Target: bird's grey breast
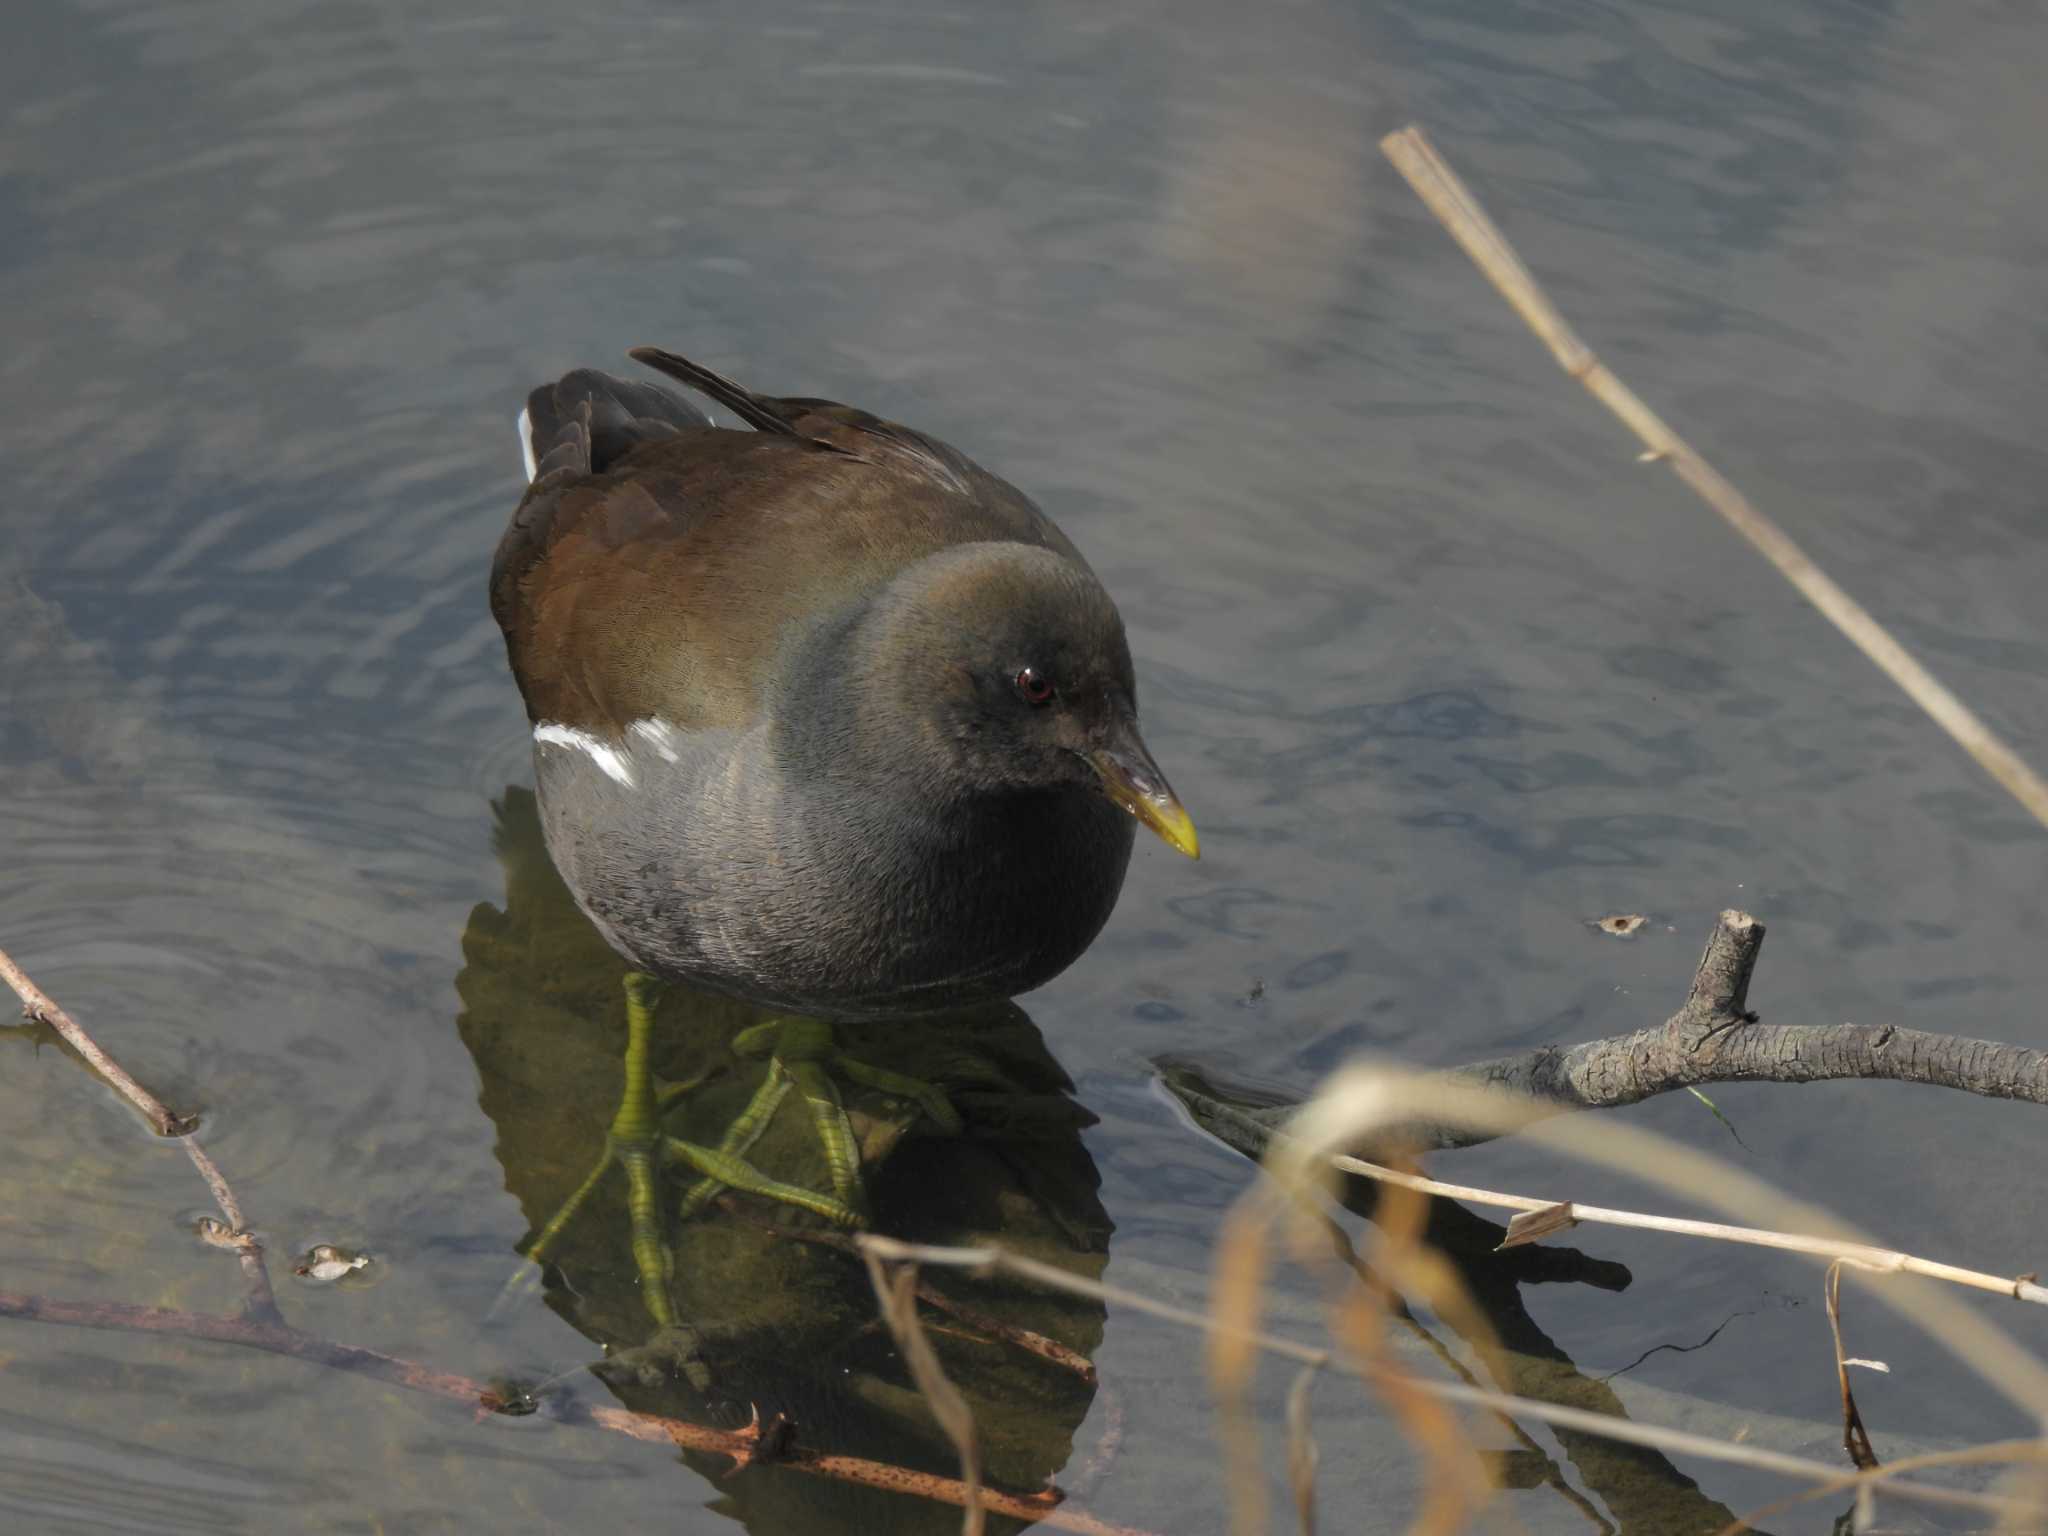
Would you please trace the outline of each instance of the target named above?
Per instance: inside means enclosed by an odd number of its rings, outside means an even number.
[[[543,722],[534,731],[537,794],[550,855],[578,902],[614,946],[641,968],[678,978],[746,967],[743,947],[730,922],[731,849],[747,847],[749,826],[761,818],[748,768],[747,733],[728,730],[684,730],[653,716],[632,722],[617,738]]]
[[[1064,969],[1091,942],[1113,909],[1131,847],[1131,820],[1096,794],[1056,795],[1016,803],[936,804],[891,781],[831,785],[787,768],[768,729],[686,731],[644,720],[612,743],[544,724],[534,732],[539,799],[550,852],[581,906],[615,948],[648,971],[766,1005],[826,1017],[853,1018],[928,1011],[1030,990]]]

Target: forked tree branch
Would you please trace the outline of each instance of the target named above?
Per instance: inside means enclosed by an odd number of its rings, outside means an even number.
[[[1623,1035],[1491,1058],[1449,1070],[1452,1081],[1503,1089],[1553,1113],[1622,1107],[1671,1091],[1720,1082],[1751,1081],[1793,1084],[1845,1079],[1885,1079],[1951,1088],[1983,1096],[2048,1105],[2048,1051],[1887,1025],[1765,1025],[1747,1007],[1747,992],[1766,926],[1746,913],[1728,909],[1718,919],[1683,1005],[1663,1023]],[[1254,1156],[1295,1111],[1293,1105],[1233,1105],[1216,1135]],[[1413,1150],[1450,1150],[1491,1141],[1497,1133],[1459,1124],[1407,1124],[1384,1141]],[[1158,1064],[1171,1074],[1185,1064],[1166,1058]],[[1247,1136],[1259,1142],[1257,1149],[1240,1144]]]

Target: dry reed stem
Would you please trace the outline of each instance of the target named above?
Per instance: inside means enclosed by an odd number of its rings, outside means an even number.
[[[1412,126],[1384,137],[1381,148],[1462,248],[1554,356],[1558,364],[1635,433],[1645,447],[1644,458],[1663,461],[1777,569],[1813,605],[2044,826],[2048,828],[2048,783],[1811,560],[1787,534],[1726,480],[1607,368],[1570,327],[1462,180],[1448,167],[1421,129]]]
[[[1209,1375],[1217,1397],[1216,1432],[1223,1454],[1234,1536],[1264,1536],[1266,1514],[1265,1469],[1258,1427],[1248,1400],[1259,1349],[1255,1327],[1272,1243],[1274,1208],[1268,1199],[1240,1201],[1227,1212],[1217,1234],[1212,1308],[1224,1325],[1207,1330]]]
[[[1303,1366],[1287,1397],[1285,1419],[1287,1434],[1287,1469],[1301,1536],[1316,1536],[1315,1480],[1319,1457],[1311,1421],[1311,1395],[1318,1371],[1314,1366]]]
[[[1843,1418],[1843,1444],[1853,1466],[1862,1471],[1873,1470],[1880,1466],[1855,1400],[1848,1373],[1848,1362],[1842,1339],[1839,1291],[1843,1263],[1838,1260],[1826,1270],[1824,1293],[1826,1315],[1831,1331]]]
[[[218,1245],[234,1249],[245,1280],[245,1312],[253,1319],[266,1322],[281,1321],[260,1243],[248,1228],[243,1212],[229,1184],[201,1143],[196,1130],[197,1118],[176,1115],[96,1043],[86,1030],[34,982],[4,949],[0,949],[0,974],[21,1001],[25,1017],[55,1029],[103,1080],[146,1118],[158,1135],[177,1140],[209,1189],[228,1228]]]
[[[1498,1377],[1499,1352],[1492,1331],[1453,1270],[1423,1242],[1431,1202],[1418,1193],[1398,1188],[1391,1190],[1376,1216],[1380,1237],[1372,1263],[1346,1298],[1332,1309],[1332,1331],[1368,1368],[1384,1402],[1422,1457],[1425,1470],[1423,1504],[1411,1529],[1415,1536],[1451,1536],[1492,1497],[1493,1486],[1477,1450],[1457,1416],[1439,1399],[1413,1389],[1409,1376],[1390,1367],[1388,1324],[1403,1293],[1418,1295],[1456,1328],[1469,1325],[1478,1351]]]
[[[1332,1168],[1379,1182],[1461,1201],[1547,1215],[1557,1211],[1571,1223],[1603,1224],[1777,1249],[1844,1262],[1858,1269],[1881,1274],[1904,1273],[1978,1289],[2035,1304],[2048,1305],[2048,1289],[2027,1276],[2004,1277],[1922,1258],[1891,1249],[1806,1235],[1566,1202],[1544,1197],[1524,1196],[1449,1183],[1393,1169],[1340,1153],[1329,1158]],[[1527,1241],[1526,1230],[1510,1225],[1510,1239]]]
[[[1260,1330],[1233,1327],[1216,1314],[1191,1311],[1124,1288],[1087,1279],[994,1246],[961,1248],[909,1243],[873,1234],[861,1234],[855,1241],[885,1257],[911,1259],[928,1266],[948,1266],[979,1275],[1004,1273],[1206,1332],[1232,1331],[1260,1351],[1302,1364],[1329,1367],[1369,1381],[1367,1369],[1328,1350]],[[1413,1389],[1455,1403],[1513,1418],[1528,1419],[1682,1456],[1737,1465],[1812,1482],[1839,1483],[1840,1469],[1822,1462],[1679,1430],[1642,1424],[1591,1411],[1463,1384],[1408,1378]],[[1996,1510],[2010,1506],[1993,1496],[1887,1479],[1887,1491],[1929,1503]]]
[[[914,1382],[959,1456],[967,1499],[963,1506],[962,1536],[984,1536],[986,1521],[982,1502],[983,1476],[978,1434],[970,1406],[945,1373],[918,1318],[916,1306],[918,1279],[916,1263],[903,1263],[892,1270],[871,1251],[862,1254],[880,1310]]]
[[[1451,1536],[1492,1494],[1492,1482],[1477,1451],[1443,1397],[1419,1379],[1388,1364],[1386,1323],[1392,1292],[1384,1286],[1375,1291],[1362,1286],[1353,1289],[1332,1310],[1332,1332],[1356,1359],[1359,1374],[1373,1387],[1424,1463],[1421,1507],[1410,1529],[1413,1536]]]
[[[1908,1472],[1968,1465],[2022,1464],[2048,1465],[2048,1439],[1997,1442],[1950,1451],[1925,1453],[1901,1459],[1876,1469],[1842,1474],[1764,1505],[1718,1529],[1712,1536],[1740,1536],[1758,1522],[1806,1503],[1818,1501],[1865,1485],[1876,1486],[1892,1482]],[[2031,1505],[2036,1516],[2048,1500]]]
[[[1596,1126],[1533,1115],[1530,1107],[1503,1094],[1465,1087],[1392,1069],[1357,1066],[1342,1072],[1289,1122],[1289,1135],[1276,1140],[1267,1164],[1283,1187],[1307,1187],[1327,1174],[1327,1154],[1337,1146],[1427,1118],[1509,1134],[1517,1131],[1554,1149],[1686,1192],[1736,1214],[1747,1207],[1778,1208],[1801,1225],[1828,1230],[1844,1242],[1868,1246],[1863,1235],[1817,1207],[1792,1199],[1721,1160],[1635,1128],[1610,1123]],[[1899,1285],[1877,1288],[1876,1296],[1908,1321],[1925,1330],[2007,1396],[2040,1419],[2048,1416],[2048,1370],[2007,1334],[1933,1286],[1902,1276]],[[1922,1489],[1913,1497],[1947,1499],[1953,1495]]]
[[[2002,1492],[2020,1502],[2026,1502],[2048,1509],[2048,1467],[2032,1464],[2009,1467],[1997,1485]],[[2014,1511],[2001,1516],[1992,1536],[2041,1536],[2042,1526],[2037,1517],[2022,1517]],[[1873,1485],[1859,1485],[1859,1494],[1870,1495]],[[1866,1524],[1858,1530],[1869,1530],[1874,1528]]]
[[[1542,1115],[1521,1099],[1384,1066],[1356,1065],[1341,1072],[1288,1122],[1287,1135],[1276,1139],[1267,1163],[1284,1187],[1311,1185],[1327,1174],[1329,1154],[1347,1144],[1429,1116],[1503,1134],[1517,1134],[1568,1155],[1689,1195],[1733,1215],[1767,1210],[1862,1253],[1886,1254],[1861,1232],[1822,1208],[1793,1198],[1723,1160],[1630,1125]],[[1877,1299],[1932,1336],[2034,1417],[2048,1421],[2048,1369],[2002,1329],[1962,1305],[1945,1291],[1893,1267],[1896,1284],[1875,1289]]]
[[[1512,1417],[1497,1413],[1491,1415],[1493,1421],[1525,1451],[1548,1464],[1550,1475],[1543,1484],[1566,1500],[1595,1530],[1613,1536],[1614,1529],[1582,1493],[1565,1481],[1550,1454]],[[1411,1314],[1398,1317],[1413,1338],[1432,1354],[1438,1364],[1467,1385],[1476,1386],[1479,1378],[1450,1347]],[[1361,1283],[1371,1284],[1372,1272],[1356,1249],[1350,1236],[1335,1219],[1324,1212],[1321,1218],[1331,1239],[1331,1252],[1356,1275]],[[1498,1379],[1507,1378],[1501,1363],[1486,1357],[1485,1348],[1497,1344],[1489,1323],[1481,1340],[1467,1340]]]

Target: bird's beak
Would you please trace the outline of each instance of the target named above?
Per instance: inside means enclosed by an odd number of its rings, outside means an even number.
[[[1085,759],[1098,775],[1102,792],[1114,803],[1125,809],[1172,847],[1191,858],[1199,858],[1199,840],[1191,820],[1138,735],[1134,724],[1124,723],[1108,745],[1085,752]]]

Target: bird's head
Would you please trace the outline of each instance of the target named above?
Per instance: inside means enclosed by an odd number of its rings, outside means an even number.
[[[1120,616],[1100,582],[1079,558],[1051,549],[1008,542],[950,547],[903,572],[879,603],[859,661],[874,695],[888,699],[886,729],[914,732],[929,744],[919,755],[944,786],[976,793],[1079,789],[1105,796],[1185,855],[1199,856],[1195,828],[1139,734],[1132,661]]]

